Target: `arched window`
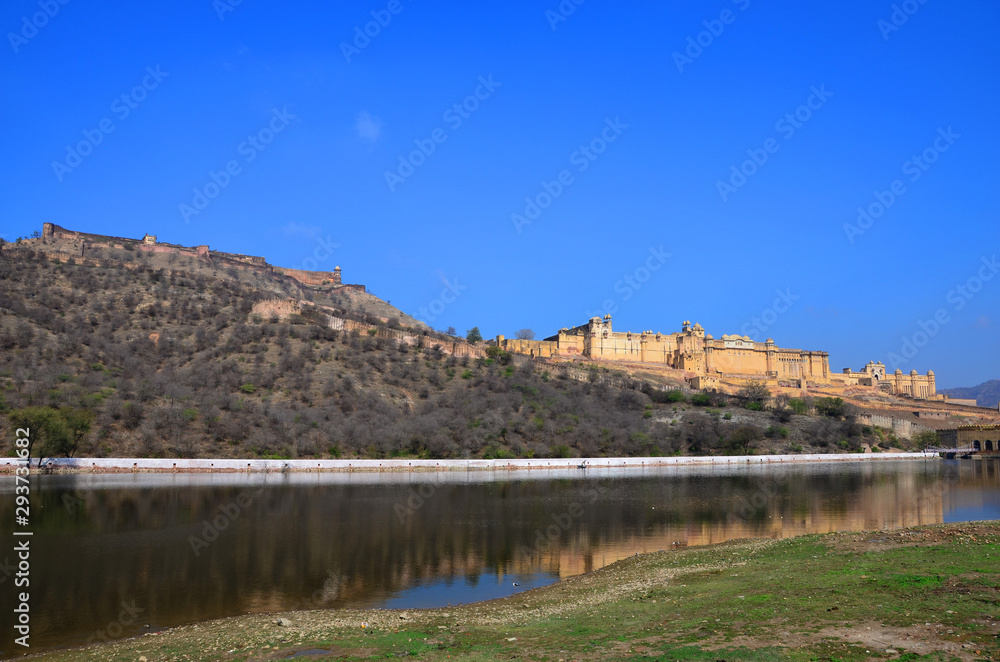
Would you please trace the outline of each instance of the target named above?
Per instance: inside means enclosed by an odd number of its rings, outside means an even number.
[[[986,440],[985,445],[985,450],[990,452],[994,450],[993,442],[990,440]]]
[[[980,451],[981,449],[981,445],[979,440],[974,440],[973,443],[973,450],[976,451]]]

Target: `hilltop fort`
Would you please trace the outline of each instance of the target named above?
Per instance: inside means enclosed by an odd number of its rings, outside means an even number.
[[[330,291],[340,289],[350,289],[365,292],[365,285],[342,283],[341,268],[337,265],[333,271],[308,271],[284,268],[269,264],[264,257],[247,255],[211,250],[208,245],[189,247],[158,241],[156,235],[145,234],[142,240],[86,233],[66,229],[52,223],[44,223],[41,238],[42,245],[57,243],[65,250],[67,246],[72,247],[73,253],[81,257],[87,257],[88,250],[95,247],[112,248],[140,253],[161,254],[170,254],[190,257],[214,266],[233,267],[250,270],[280,278],[284,276],[317,291]]]
[[[690,386],[696,389],[715,388],[723,381],[759,379],[788,387],[827,386],[836,387],[869,386],[892,395],[928,400],[948,400],[947,396],[937,393],[934,371],[921,375],[914,370],[907,376],[897,369],[893,375],[887,375],[883,363],[870,362],[860,371],[844,369],[842,373],[831,373],[828,352],[781,348],[770,337],[764,342],[755,342],[747,336],[723,335],[716,339],[699,324],[683,321],[681,331],[665,334],[650,331],[638,332],[613,331],[611,315],[591,318],[586,324],[560,330],[557,334],[539,341],[506,338],[500,335],[492,342],[504,350],[537,357],[578,357],[658,365],[683,371]]]

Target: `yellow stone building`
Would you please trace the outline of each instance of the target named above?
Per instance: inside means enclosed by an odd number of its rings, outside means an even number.
[[[668,334],[645,332],[617,332],[613,330],[611,316],[607,314],[604,318],[592,317],[586,324],[561,330],[555,335],[540,341],[513,339],[498,336],[493,343],[506,350],[538,357],[576,356],[608,360],[659,364],[691,373],[692,377],[720,378],[729,377],[764,378],[828,382],[830,377],[828,353],[777,347],[771,338],[762,343],[755,342],[746,336],[724,335],[718,339],[706,333],[700,324],[683,321],[681,331]]]
[[[700,389],[717,386],[722,379],[758,379],[773,380],[799,386],[809,382],[835,387],[866,386],[893,394],[920,399],[945,399],[937,394],[934,371],[921,376],[914,370],[905,376],[900,369],[887,376],[885,365],[873,361],[857,372],[847,369],[831,375],[828,352],[784,348],[778,347],[770,337],[764,342],[755,342],[747,336],[723,335],[717,339],[706,333],[701,325],[683,321],[681,331],[668,334],[646,331],[637,333],[613,331],[611,315],[591,318],[586,324],[560,330],[556,335],[540,340],[508,339],[501,335],[489,342],[507,351],[543,358],[560,357],[582,357],[615,361],[656,364],[684,371],[691,387]]]
[[[843,369],[843,374],[850,384],[875,387],[893,394],[907,396],[919,399],[934,399],[936,395],[936,380],[935,373],[931,370],[925,375],[919,375],[915,369],[908,374],[904,374],[901,369],[897,369],[892,375],[887,375],[885,365],[880,362],[871,361],[859,372],[852,371],[848,368]]]
[[[954,429],[938,430],[939,442],[942,448],[970,448],[978,452],[987,453],[1000,453],[1000,425],[966,425]]]

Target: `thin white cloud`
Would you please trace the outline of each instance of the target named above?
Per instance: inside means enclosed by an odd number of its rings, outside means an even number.
[[[381,131],[381,123],[378,118],[374,117],[367,111],[362,111],[357,118],[355,127],[357,134],[360,139],[367,140],[374,143],[380,137]]]
[[[302,237],[312,239],[322,234],[322,230],[319,226],[302,224],[292,221],[278,229],[283,234],[290,237]]]

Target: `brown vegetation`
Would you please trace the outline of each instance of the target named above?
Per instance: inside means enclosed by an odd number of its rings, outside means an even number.
[[[221,270],[156,268],[155,264],[66,264],[8,246],[0,255],[0,410],[10,414],[1,424],[36,416],[41,431],[54,430],[36,449],[43,453],[93,456],[210,457],[515,457],[698,454],[801,450],[814,440],[816,448],[860,449],[866,432],[844,415],[813,419],[808,439],[781,431],[786,405],[758,415],[774,418],[776,426],[732,420],[721,412],[691,405],[685,392],[660,390],[643,381],[610,375],[595,368],[582,381],[555,367],[494,349],[481,359],[445,354],[446,337],[414,328],[412,345],[371,333],[331,331],[324,316],[308,305],[284,322],[250,321],[253,305],[276,294]],[[695,405],[727,406],[730,397],[716,393],[691,400]],[[343,316],[381,325],[379,319],[344,310]],[[400,328],[400,319],[390,319],[384,327]],[[90,426],[72,425],[82,417]]]

